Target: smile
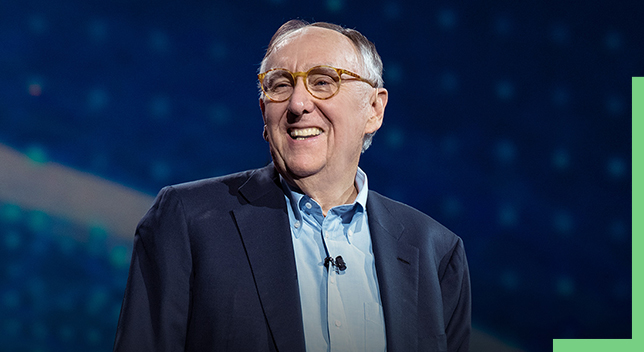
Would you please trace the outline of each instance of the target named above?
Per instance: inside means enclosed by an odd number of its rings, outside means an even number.
[[[302,140],[320,135],[322,132],[321,128],[313,127],[312,128],[292,129],[289,130],[290,137],[296,140]]]

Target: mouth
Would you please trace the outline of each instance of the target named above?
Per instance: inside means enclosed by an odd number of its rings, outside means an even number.
[[[320,128],[314,127],[310,127],[312,128],[295,128],[289,129],[289,134],[292,139],[297,140],[304,140],[310,138],[315,137],[319,135],[323,132]]]

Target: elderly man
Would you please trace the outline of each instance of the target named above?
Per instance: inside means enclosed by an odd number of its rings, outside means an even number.
[[[470,330],[470,292],[468,267],[461,239],[422,212],[369,191],[366,174],[358,167],[359,158],[382,123],[388,96],[382,81],[382,63],[373,44],[357,31],[331,24],[290,21],[281,26],[271,40],[258,75],[262,93],[259,102],[264,122],[264,137],[269,143],[273,163],[263,168],[164,188],[137,229],[131,266],[114,348],[123,351],[468,351]]]

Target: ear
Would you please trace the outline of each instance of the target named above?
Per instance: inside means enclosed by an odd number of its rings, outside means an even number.
[[[366,126],[365,133],[372,133],[378,130],[382,126],[384,115],[385,108],[387,104],[388,100],[388,91],[384,88],[377,88],[371,102],[372,116],[368,120]]]

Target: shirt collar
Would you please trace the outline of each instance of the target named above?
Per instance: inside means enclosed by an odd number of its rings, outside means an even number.
[[[353,204],[358,204],[356,211],[365,212],[368,193],[368,179],[366,173],[358,167],[355,179],[355,184],[358,190],[358,194]],[[302,221],[302,217],[299,205],[302,199],[305,195],[298,190],[291,188],[283,177],[280,174],[280,180],[285,194],[289,201],[296,220]]]

